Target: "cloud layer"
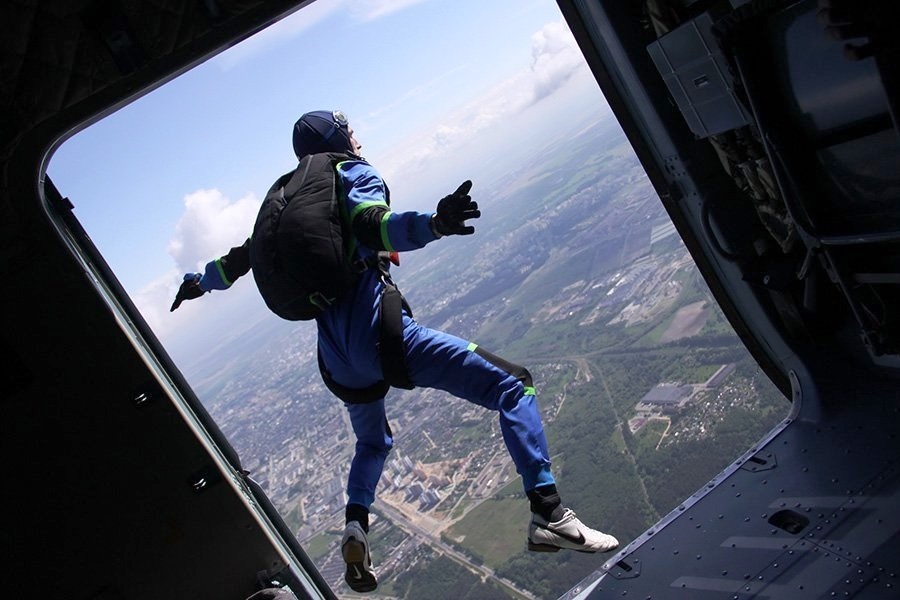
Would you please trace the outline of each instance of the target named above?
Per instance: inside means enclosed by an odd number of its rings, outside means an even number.
[[[169,309],[185,272],[201,272],[208,261],[224,254],[232,247],[243,243],[250,233],[261,201],[251,193],[233,202],[216,189],[202,189],[184,196],[184,212],[175,227],[174,236],[169,243],[167,250],[174,261],[174,268],[150,282],[133,295],[133,300],[152,328],[160,337],[166,338],[189,322],[193,322],[212,309],[221,307],[221,300],[215,303],[188,302],[172,314]]]
[[[201,189],[184,197],[185,211],[175,227],[175,236],[169,243],[168,252],[173,258],[178,269],[184,272],[197,270],[209,260],[221,255],[233,246],[241,244],[249,235],[261,202],[255,195],[250,194],[236,201],[232,202],[216,189]]]
[[[565,84],[578,70],[584,67],[584,60],[570,31],[564,21],[560,20],[546,25],[538,32],[532,36],[532,71],[534,75],[533,86],[533,99],[537,101],[548,96]]]
[[[456,110],[404,140],[392,151],[383,159],[379,160],[380,167],[388,179],[394,179],[413,166],[435,159],[459,148],[463,144],[484,135],[491,137],[500,135],[495,128],[498,124],[514,122],[520,113],[563,88],[576,73],[587,71],[587,67],[565,20],[561,19],[547,24],[531,37],[531,67],[514,74]]]

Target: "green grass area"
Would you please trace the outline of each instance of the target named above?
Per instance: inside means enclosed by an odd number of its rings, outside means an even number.
[[[392,596],[403,599],[415,600],[423,598],[457,600],[509,600],[510,594],[503,588],[496,584],[483,582],[480,577],[446,556],[435,556],[430,552],[421,558],[424,565],[420,566],[413,572],[407,571],[399,575],[385,587],[379,586],[379,592],[389,592]]]
[[[558,368],[551,369],[545,369],[535,366],[530,369],[535,379],[535,384],[539,386],[538,393],[543,396],[552,396],[561,393],[570,384],[574,381],[577,369],[575,365],[567,362]],[[555,366],[559,363],[554,363],[554,368]]]
[[[693,378],[687,382],[689,383],[704,383],[722,366],[718,364],[711,364],[709,365],[698,365],[693,371]]]
[[[624,429],[628,427],[626,422],[622,428],[617,429],[614,433],[612,441],[615,449],[617,453],[623,453],[627,451],[626,444],[622,433]]]
[[[677,232],[676,233],[665,238],[651,245],[651,253],[656,256],[663,255],[676,250],[680,250],[683,244],[681,239]]]
[[[653,321],[646,333],[640,334],[632,344],[635,347],[657,347],[662,336],[672,323],[676,312],[681,307],[681,303],[676,303],[676,305],[662,316]],[[639,326],[634,326],[636,332],[640,330]]]
[[[725,317],[718,305],[711,298],[709,302],[710,310],[709,315],[706,322],[698,335],[702,337],[707,336],[713,336],[734,335],[734,331],[730,324]]]
[[[336,550],[339,539],[335,535],[323,533],[312,538],[303,544],[304,549],[311,559],[316,562],[321,558]]]
[[[638,432],[633,435],[635,443],[633,448],[634,454],[638,457],[645,455],[646,453],[656,451],[656,447],[668,425],[668,421],[654,419],[645,424]]]
[[[496,496],[483,502],[467,514],[465,518],[452,526],[447,532],[447,536],[452,540],[465,536],[464,540],[460,545],[479,557],[489,566],[496,568],[522,549],[525,539],[529,512],[528,503],[522,493],[521,482],[517,477],[499,492]]]
[[[285,510],[282,506],[282,517],[288,527],[292,531],[297,531],[302,526],[303,522],[301,515],[299,503],[293,506],[290,510]]]

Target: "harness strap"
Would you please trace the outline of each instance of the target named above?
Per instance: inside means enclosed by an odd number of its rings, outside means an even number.
[[[366,404],[376,401],[385,397],[391,385],[384,381],[379,381],[372,385],[365,388],[350,388],[337,383],[326,369],[320,353],[317,355],[320,374],[328,390],[338,398],[343,401],[350,404]]]
[[[392,386],[404,389],[411,389],[415,387],[409,378],[405,362],[405,350],[402,317],[402,309],[405,308],[411,314],[408,304],[396,286],[389,279],[385,278],[380,307],[380,341],[379,345],[382,371],[386,381]]]
[[[377,256],[364,261],[358,261],[356,266],[362,270],[369,268],[377,268],[384,284],[379,309],[380,337],[378,345],[384,380],[365,388],[350,388],[337,383],[326,369],[320,353],[317,357],[321,376],[327,388],[342,401],[352,404],[366,404],[383,398],[391,387],[410,389],[415,387],[409,378],[405,362],[405,348],[403,332],[402,312],[404,308],[411,317],[412,310],[390,277],[387,265],[389,258],[388,252],[379,252]]]

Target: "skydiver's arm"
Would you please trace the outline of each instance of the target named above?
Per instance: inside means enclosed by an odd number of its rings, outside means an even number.
[[[203,291],[228,289],[236,280],[247,273],[250,269],[249,248],[250,240],[249,238],[240,246],[234,247],[225,255],[206,264],[205,271],[198,283]]]
[[[244,275],[250,270],[249,251],[249,237],[243,245],[233,248],[225,255],[207,263],[204,273],[188,273],[184,275],[183,281],[177,293],[175,300],[170,308],[170,312],[178,308],[183,301],[197,298],[212,290],[222,290],[227,289],[240,277]]]
[[[431,226],[432,215],[414,211],[396,212],[391,211],[387,199],[387,194],[383,180],[372,166],[362,161],[346,161],[338,165],[338,172],[343,190],[346,196],[347,208],[353,232],[361,244],[373,250],[402,251],[414,250],[422,247],[438,238]]]

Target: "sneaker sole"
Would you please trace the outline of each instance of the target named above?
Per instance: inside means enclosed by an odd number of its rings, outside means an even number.
[[[529,551],[540,552],[557,552],[560,550],[570,550],[583,553],[594,554],[601,551],[600,550],[582,549],[563,547],[547,544],[535,543],[528,539],[527,547]],[[612,548],[609,550],[603,550],[603,552],[607,552],[616,548]]]
[[[367,592],[374,591],[377,587],[377,580],[373,574],[365,569],[366,556],[366,552],[364,544],[351,540],[344,544],[342,548],[342,555],[347,567],[345,574],[345,580],[349,587],[357,592]]]
[[[529,540],[527,546],[529,551],[542,552],[557,552],[561,549],[559,547],[547,544],[543,544],[535,543]]]

